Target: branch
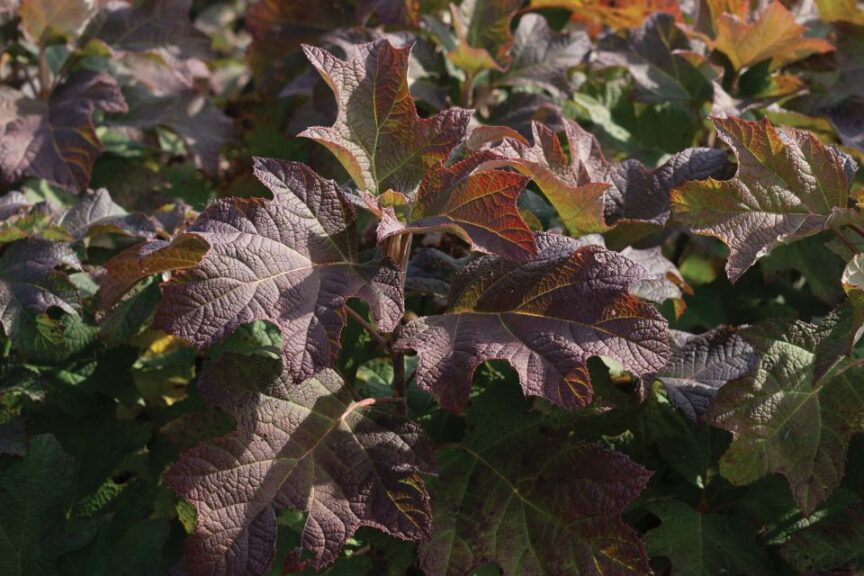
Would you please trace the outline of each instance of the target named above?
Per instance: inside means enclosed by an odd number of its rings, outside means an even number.
[[[390,347],[387,340],[380,332],[358,313],[348,306],[345,306],[348,315],[364,328],[382,349],[389,354],[390,352]]]

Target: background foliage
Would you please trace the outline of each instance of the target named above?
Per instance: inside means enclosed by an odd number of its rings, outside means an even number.
[[[253,575],[318,572],[336,575],[698,575],[857,574],[864,566],[864,363],[858,342],[864,319],[864,219],[861,212],[864,146],[864,7],[850,0],[748,2],[737,0],[314,0],[0,0],[0,575]]]

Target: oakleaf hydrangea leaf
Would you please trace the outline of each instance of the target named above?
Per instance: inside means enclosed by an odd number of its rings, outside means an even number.
[[[65,273],[58,269],[64,267],[80,271],[81,265],[76,255],[68,244],[35,239],[12,243],[0,257],[0,322],[6,334],[14,341],[25,332],[34,328],[39,316],[53,306],[71,314],[76,314],[80,307],[78,292]]]
[[[560,8],[572,11],[572,19],[586,23],[592,33],[600,31],[604,25],[617,29],[624,28],[636,28],[650,15],[662,12],[672,14],[678,22],[682,20],[678,1],[673,0],[531,0],[531,8]]]
[[[67,527],[66,509],[68,505],[69,492],[73,486],[73,459],[63,451],[59,442],[52,435],[44,434],[31,438],[28,454],[23,458],[12,463],[0,476],[0,505],[3,509],[0,522],[0,573],[10,576],[23,576],[56,574],[56,562],[61,556],[84,546],[93,537],[93,530],[83,525]]]
[[[39,42],[43,34],[50,33],[72,36],[80,32],[97,8],[97,3],[92,0],[21,0],[19,11],[22,29],[32,42]]]
[[[720,327],[700,335],[681,334],[674,343],[671,356],[667,365],[654,376],[662,381],[670,401],[684,413],[691,421],[697,421],[706,413],[710,404],[720,388],[729,382],[753,374],[759,361],[759,355],[734,327]]]
[[[661,369],[668,357],[667,323],[653,308],[630,294],[628,288],[648,276],[641,267],[616,253],[597,246],[584,246],[576,240],[554,234],[537,234],[538,256],[523,264],[494,257],[483,257],[465,267],[454,281],[446,314],[418,319],[404,326],[394,346],[396,350],[418,352],[417,385],[434,393],[445,409],[460,412],[467,402],[474,372],[482,362],[498,359],[507,361],[515,370],[526,395],[540,396],[567,408],[583,407],[592,400],[592,389],[586,361],[593,355],[613,358],[635,374],[644,374]]]
[[[403,423],[389,426],[377,423],[367,408],[369,401],[355,401],[337,372],[326,370],[298,384],[290,375],[278,371],[278,360],[226,354],[207,368],[200,378],[201,393],[207,401],[233,415],[237,423],[237,431],[189,450],[164,476],[169,486],[197,508],[197,530],[186,545],[187,569],[192,576],[260,576],[267,573],[276,549],[276,512],[290,507],[309,513],[300,543],[315,556],[311,563],[317,570],[333,562],[347,539],[361,526],[370,526],[407,541],[427,538],[431,522],[430,501],[419,472],[433,472],[431,445],[415,423]]]
[[[391,260],[359,262],[353,209],[335,182],[323,179],[303,164],[258,158],[255,165],[256,176],[273,191],[274,200],[237,198],[216,201],[187,230],[207,242],[211,248],[199,264],[178,274],[163,289],[163,298],[154,323],[201,348],[217,343],[239,326],[255,320],[267,320],[281,328],[287,368],[299,381],[330,365],[340,349],[340,334],[345,322],[344,305],[349,298],[358,297],[367,301],[382,331],[389,332],[398,324],[403,312],[400,273]]]
[[[781,547],[779,552],[786,562],[802,573],[817,573],[830,574],[830,570],[848,566],[853,570],[864,562],[864,505],[859,504],[840,511],[818,522],[793,533],[787,542]]]
[[[12,88],[4,87],[0,92],[0,171],[4,183],[11,183],[28,176],[43,178],[74,192],[85,190],[90,181],[93,164],[103,150],[91,119],[96,110],[119,113],[127,111],[126,103],[116,81],[108,75],[89,71],[83,71],[74,74],[54,91],[47,102],[27,98]]]
[[[727,384],[721,388],[707,415],[712,423],[733,433],[733,442],[719,463],[721,474],[735,484],[748,484],[770,473],[780,473],[788,479],[797,505],[806,516],[812,513],[840,482],[845,466],[846,453],[851,436],[864,430],[864,397],[861,393],[864,370],[861,360],[845,357],[824,357],[824,332],[812,324],[798,321],[775,323],[746,331],[745,337],[762,356],[754,375]]]
[[[840,217],[847,204],[851,182],[857,167],[852,160],[832,147],[825,146],[810,132],[795,130],[777,131],[768,121],[754,122],[733,118],[713,118],[719,137],[732,148],[738,160],[738,171],[732,180],[720,181],[712,178],[702,182],[685,182],[672,191],[672,206],[678,220],[694,232],[719,238],[729,246],[731,252],[726,267],[729,278],[734,282],[761,257],[780,244],[816,233],[830,226],[832,219]]]
[[[146,216],[139,213],[130,214],[124,209],[113,201],[105,188],[85,193],[76,204],[59,217],[58,224],[64,228],[73,239],[79,240],[91,234],[110,233],[117,233],[134,237],[145,238],[152,237],[156,231],[156,225]]]
[[[723,151],[701,148],[690,148],[671,157],[665,164],[653,170],[646,168],[639,160],[632,159],[617,163],[607,161],[595,137],[570,119],[562,119],[570,155],[569,159],[557,137],[551,129],[539,123],[532,123],[533,145],[529,146],[515,138],[506,138],[494,150],[511,160],[514,168],[532,177],[558,212],[568,230],[574,235],[604,231],[621,219],[664,223],[668,216],[670,190],[683,181],[725,176],[729,165]]]
[[[529,146],[523,141],[508,137],[494,150],[510,160],[513,167],[532,178],[555,209],[569,232],[574,235],[605,231],[607,227],[604,220],[605,192],[610,185],[592,181],[579,157],[574,153],[575,147],[571,138],[578,134],[572,129],[576,124],[564,119],[571,156],[569,160],[555,132],[543,124],[532,122],[533,144]]]
[[[513,172],[484,168],[483,164],[496,161],[497,155],[490,152],[480,152],[450,166],[439,165],[428,172],[420,184],[409,222],[404,225],[388,212],[384,212],[379,231],[379,240],[398,233],[421,233],[440,229],[454,233],[470,243],[475,250],[518,260],[526,260],[537,251],[534,235],[519,213],[517,206],[518,197],[527,183],[527,178]]]
[[[419,25],[421,5],[420,0],[358,0],[357,8],[358,21],[364,22],[373,14],[376,21],[383,24],[400,24],[415,27]]]
[[[159,240],[135,245],[118,254],[108,261],[105,266],[105,275],[100,284],[100,301],[106,309],[111,307],[139,281],[149,276],[166,272],[191,268],[200,262],[209,249],[208,243],[196,235],[188,234],[181,234],[171,241]]]
[[[661,520],[660,526],[649,531],[645,537],[645,544],[651,556],[663,556],[669,558],[674,573],[696,576],[713,576],[721,574],[745,574],[755,576],[777,574],[770,558],[758,544],[757,529],[738,517],[698,511],[683,502],[672,500],[650,502],[645,508]]]
[[[208,56],[210,47],[210,39],[193,25],[189,15],[192,5],[192,0],[147,0],[138,6],[120,5],[106,12],[96,35],[116,50],[139,52],[146,52],[165,49],[182,58],[196,57],[201,58]]]
[[[644,549],[636,533],[621,518],[622,511],[643,490],[651,473],[622,454],[568,438],[564,431],[545,428],[537,414],[526,413],[524,401],[513,388],[496,387],[483,392],[469,413],[468,434],[461,444],[441,450],[438,459],[439,477],[428,481],[433,505],[432,539],[420,545],[421,567],[427,576],[467,576],[486,563],[499,566],[504,576],[530,575],[597,574],[612,576],[651,575]]]
[[[772,59],[772,66],[776,68],[814,54],[818,54],[832,51],[835,47],[824,39],[805,36],[806,29],[795,21],[795,16],[778,0],[773,0],[763,12],[751,22],[739,15],[726,13],[719,16],[715,24],[716,28],[715,48],[726,55],[736,70],[749,67],[766,59]]]
[[[691,51],[691,45],[685,33],[677,27],[675,20],[670,14],[658,13],[651,16],[638,28],[633,30],[627,39],[611,34],[599,46],[597,64],[601,66],[621,66],[628,70],[639,87],[635,95],[642,101],[653,103],[661,103],[670,101],[699,102],[712,99],[713,91],[710,79],[716,75],[705,58]]]
[[[452,18],[457,38],[455,47],[447,52],[447,57],[453,64],[473,75],[488,69],[507,70],[512,60],[511,52],[514,42],[510,24],[517,11],[522,4],[522,0],[464,0],[457,8],[452,4]]]
[[[556,96],[567,96],[572,89],[568,72],[572,68],[579,65],[587,55],[590,49],[590,41],[586,33],[579,31],[556,32],[551,30],[544,17],[534,14],[526,14],[520,20],[515,32],[515,38],[512,53],[512,62],[506,72],[494,80],[497,85],[529,88],[539,87]]]
[[[426,119],[419,118],[408,87],[407,76],[410,48],[395,48],[386,39],[358,45],[354,57],[345,61],[324,50],[309,46],[304,47],[307,57],[319,71],[336,96],[339,111],[333,127],[312,127],[299,134],[322,143],[335,155],[361,189],[377,195],[390,189],[411,196],[428,169],[447,159],[453,149],[465,135],[471,111],[452,108]]]

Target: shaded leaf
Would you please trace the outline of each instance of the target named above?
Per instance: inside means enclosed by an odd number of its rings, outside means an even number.
[[[672,348],[672,354],[667,365],[654,376],[662,381],[671,403],[680,409],[690,420],[695,422],[703,417],[720,388],[729,382],[752,374],[758,365],[759,355],[734,327],[719,327],[708,332],[698,335],[682,334],[683,338],[678,338]]]
[[[103,150],[92,121],[93,113],[97,110],[108,112],[126,112],[127,105],[114,79],[108,75],[89,71],[83,71],[74,74],[54,91],[47,102],[28,98],[8,87],[0,89],[0,131],[2,135],[0,146],[0,170],[4,182],[9,184],[28,176],[44,178],[69,190],[78,191],[86,189],[89,183],[94,162]]]
[[[584,406],[592,400],[592,389],[586,361],[593,356],[603,356],[615,359],[637,375],[661,369],[667,357],[666,323],[653,308],[632,296],[627,289],[648,276],[640,267],[618,254],[597,246],[586,246],[566,237],[549,234],[537,234],[538,256],[523,264],[494,257],[479,258],[456,276],[446,314],[414,320],[403,328],[394,346],[396,350],[418,352],[417,385],[434,393],[444,408],[459,412],[465,407],[476,367],[488,360],[506,360],[516,371],[526,395],[541,396],[568,409]]]
[[[130,214],[124,209],[113,201],[105,188],[85,193],[77,204],[60,216],[58,224],[64,228],[73,239],[80,240],[91,234],[116,233],[142,238],[152,237],[156,231],[154,223],[146,216],[140,213]]]
[[[709,421],[733,433],[733,441],[720,463],[721,474],[737,485],[748,484],[770,473],[781,473],[789,481],[796,503],[805,515],[809,515],[832,492],[842,478],[848,444],[852,435],[861,431],[864,420],[864,402],[859,389],[864,373],[861,361],[847,357],[826,356],[820,349],[826,345],[820,328],[802,321],[776,323],[746,331],[745,338],[762,356],[754,375],[727,384],[720,390],[709,412]]]
[[[219,171],[219,154],[221,147],[234,136],[234,122],[221,110],[210,103],[207,98],[199,95],[194,91],[187,91],[164,97],[155,97],[138,90],[130,100],[132,107],[131,113],[115,121],[119,124],[144,129],[148,129],[163,126],[175,132],[183,139],[196,166],[209,175],[216,175]]]
[[[106,12],[96,35],[115,49],[124,51],[145,52],[166,48],[175,55],[182,58],[203,58],[209,55],[210,39],[193,25],[189,13],[192,6],[192,0],[147,0],[136,6],[120,5]]]
[[[665,556],[671,561],[673,573],[691,576],[711,576],[722,574],[755,576],[777,574],[770,558],[757,543],[757,530],[742,519],[732,516],[709,513],[702,513],[679,501],[668,500],[649,503],[646,508],[661,520],[661,525],[649,531],[645,537],[645,544],[651,556]]]
[[[77,257],[68,244],[33,239],[12,243],[0,258],[0,321],[7,335],[15,342],[26,332],[34,330],[40,316],[54,306],[70,314],[77,314],[80,304],[77,290],[65,273],[57,269],[63,267],[79,270],[81,265]]]
[[[854,255],[845,268],[841,277],[841,283],[853,310],[853,323],[852,330],[856,335],[853,339],[857,340],[857,334],[864,325],[864,254],[859,254]]]
[[[520,20],[515,32],[515,37],[512,52],[512,62],[506,72],[494,80],[497,85],[519,87],[539,87],[554,95],[567,96],[572,89],[568,72],[584,60],[590,49],[590,40],[585,32],[577,31],[556,32],[551,30],[544,17],[533,14],[526,14]]]
[[[55,438],[48,434],[31,437],[28,454],[22,459],[14,462],[0,474],[0,505],[3,509],[0,522],[0,573],[11,576],[29,576],[56,574],[56,563],[61,556],[84,545],[92,536],[92,531],[83,526],[75,527],[75,533],[67,532],[65,520],[65,507],[67,503],[67,492],[72,486],[72,458],[65,454]]]
[[[507,171],[484,169],[484,164],[494,163],[498,156],[490,152],[480,152],[449,166],[440,165],[427,172],[420,184],[409,222],[403,225],[390,212],[386,212],[378,230],[379,241],[395,234],[406,233],[420,233],[436,230],[444,230],[458,235],[476,250],[517,260],[527,260],[537,251],[534,235],[517,210],[517,200],[527,181],[526,177]]]
[[[796,569],[802,572],[820,572],[844,566],[848,564],[854,567],[864,563],[864,513],[864,505],[859,504],[841,511],[835,515],[793,533],[791,537],[780,549],[780,556]]]
[[[328,369],[298,384],[287,373],[279,375],[278,362],[269,359],[227,355],[209,366],[201,378],[201,392],[209,402],[231,413],[237,421],[237,431],[189,450],[164,476],[169,486],[195,506],[198,518],[196,533],[187,541],[187,566],[191,575],[266,574],[275,553],[276,511],[292,507],[309,513],[302,535],[302,546],[313,554],[312,564],[317,570],[333,562],[347,539],[361,526],[369,526],[406,540],[418,540],[428,536],[431,518],[428,495],[418,472],[432,472],[431,447],[416,424],[403,423],[391,428],[376,423],[366,408],[370,402],[354,401],[349,390],[337,373]]]
[[[728,57],[735,70],[747,68],[767,59],[772,59],[772,67],[776,68],[814,54],[819,54],[832,51],[835,47],[824,39],[805,36],[806,29],[797,23],[793,14],[778,0],[774,0],[752,22],[739,15],[726,13],[719,16],[716,21],[716,35],[714,47]]]
[[[415,27],[419,26],[421,4],[420,0],[359,0],[357,5],[358,21],[365,22],[371,15],[381,24],[397,24]]]
[[[304,48],[308,58],[319,71],[335,94],[339,108],[337,119],[332,127],[312,127],[299,134],[322,143],[335,155],[360,188],[377,195],[391,189],[407,195],[413,194],[427,170],[445,160],[465,135],[471,111],[452,108],[427,119],[420,119],[407,85],[407,71],[410,48],[395,48],[386,39],[357,46],[355,56],[346,62],[326,51],[308,46]]]
[[[632,286],[630,292],[638,297],[651,302],[661,303],[669,300],[673,300],[683,303],[683,293],[692,294],[692,289],[683,278],[675,265],[664,256],[660,247],[644,249],[635,249],[630,246],[621,251],[621,255],[638,264],[648,273],[649,278]]]
[[[734,282],[761,257],[780,244],[823,231],[846,208],[851,181],[857,167],[852,160],[832,147],[826,147],[812,133],[795,130],[776,130],[768,121],[752,122],[735,118],[713,118],[720,138],[730,146],[738,159],[738,169],[734,178],[727,181],[710,180],[680,184],[672,193],[672,204],[676,219],[694,232],[719,238],[731,248],[726,268],[729,279]]]
[[[626,68],[636,81],[638,88],[636,95],[642,102],[661,103],[672,101],[699,102],[712,99],[713,94],[711,79],[716,74],[704,58],[691,51],[691,45],[683,31],[676,26],[675,19],[670,14],[658,13],[647,18],[642,26],[632,31],[626,40],[612,35],[599,45],[598,62],[599,66],[620,66]]]
[[[445,302],[450,289],[450,281],[455,273],[467,264],[468,257],[460,258],[455,258],[439,250],[432,248],[426,248],[417,251],[411,259],[406,272],[405,291],[431,295]]]
[[[400,274],[391,260],[359,262],[354,211],[335,182],[320,177],[303,164],[258,158],[255,165],[256,176],[274,193],[274,199],[225,199],[210,205],[187,230],[208,243],[210,249],[199,264],[176,275],[163,289],[163,300],[157,313],[155,324],[201,348],[215,344],[243,324],[256,320],[267,320],[279,326],[283,334],[283,350],[288,371],[301,380],[330,365],[340,351],[339,335],[345,322],[344,303],[351,297],[366,299],[382,331],[391,332],[401,318],[403,311]]]
[[[438,457],[439,477],[428,481],[433,503],[433,532],[430,540],[421,544],[421,567],[428,576],[467,576],[483,565],[496,564],[504,575],[605,574],[615,576],[652,574],[643,548],[635,531],[628,527],[620,516],[626,505],[642,491],[651,473],[622,454],[570,439],[561,431],[544,429],[537,414],[526,413],[525,404],[514,389],[503,390],[497,387],[483,392],[469,414],[469,433],[461,444],[441,450]]]

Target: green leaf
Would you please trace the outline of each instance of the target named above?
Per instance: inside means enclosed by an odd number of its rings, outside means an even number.
[[[60,576],[56,564],[58,558],[64,554],[81,547],[92,535],[92,531],[82,526],[74,530],[68,529],[64,513],[67,500],[67,491],[72,487],[72,460],[61,448],[59,443],[51,435],[41,435],[31,438],[27,456],[14,462],[0,474],[0,507],[4,511],[0,516],[0,572],[5,576]]]
[[[620,515],[629,502],[641,492],[651,474],[624,455],[567,438],[566,431],[545,429],[538,413],[526,413],[527,404],[515,386],[503,388],[501,383],[478,396],[469,416],[469,434],[461,444],[439,451],[439,478],[428,481],[433,503],[433,532],[430,540],[420,545],[421,567],[427,576],[467,576],[479,567],[492,563],[508,575],[605,574],[611,576],[651,574],[645,553],[636,533],[623,522]]]
[[[709,412],[709,421],[733,433],[733,443],[720,461],[720,473],[736,485],[748,484],[770,473],[781,473],[789,481],[796,503],[805,514],[811,513],[837,486],[842,478],[848,445],[852,435],[864,431],[864,395],[861,390],[864,368],[860,360],[847,357],[834,357],[820,327],[803,321],[770,323],[745,332],[744,336],[762,356],[754,375],[730,383],[721,388]]]
[[[776,574],[772,561],[766,552],[759,546],[756,527],[737,517],[697,511],[685,503],[675,500],[659,500],[648,503],[645,508],[660,519],[662,525],[649,531],[645,537],[645,544],[651,556],[663,556],[669,558],[672,566],[672,573],[690,576],[714,576],[722,574],[755,576]]]

